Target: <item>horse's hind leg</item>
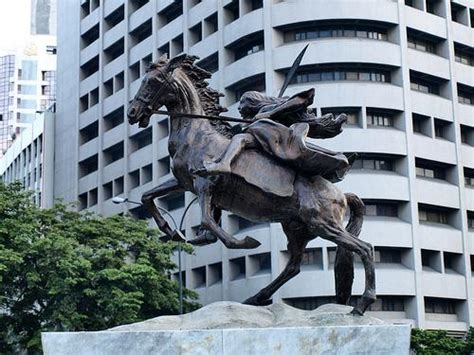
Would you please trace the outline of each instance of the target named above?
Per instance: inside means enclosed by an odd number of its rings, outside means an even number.
[[[354,252],[360,256],[364,266],[365,274],[365,291],[352,311],[352,314],[363,315],[369,305],[373,303],[376,299],[375,288],[375,272],[372,245],[355,237],[340,226],[333,222],[318,221],[317,227],[319,231],[317,234],[323,238],[331,241],[342,247]]]
[[[266,305],[271,303],[270,297],[283,285],[292,278],[296,276],[300,271],[300,266],[304,251],[309,239],[305,239],[305,228],[291,229],[287,226],[283,225],[284,231],[288,239],[288,250],[290,257],[286,266],[279,276],[267,286],[261,290],[255,295],[242,302],[245,304],[254,305]]]

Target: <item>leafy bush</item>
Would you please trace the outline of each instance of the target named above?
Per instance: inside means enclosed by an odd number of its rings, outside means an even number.
[[[474,351],[474,329],[472,326],[464,339],[458,339],[448,336],[447,332],[443,330],[430,330],[412,329],[411,338],[411,348],[416,355],[431,355],[438,354],[436,355],[447,354],[469,354]]]
[[[32,203],[30,194],[23,191],[20,184],[6,185],[0,182],[0,353],[9,353],[26,349],[30,354],[41,350],[40,331],[66,331],[99,330],[122,324],[134,322],[166,314],[177,314],[179,306],[178,283],[169,279],[168,274],[175,266],[170,258],[177,245],[159,242],[156,230],[150,229],[145,222],[118,216],[105,218],[71,211],[66,205],[60,203],[49,209],[39,209]],[[184,290],[185,299],[184,306],[186,311],[197,308],[195,292]]]

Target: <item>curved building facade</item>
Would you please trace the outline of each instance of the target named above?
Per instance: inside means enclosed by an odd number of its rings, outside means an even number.
[[[225,93],[222,103],[235,116],[238,98],[247,90],[258,90],[271,95],[277,94],[296,56],[308,42],[309,47],[286,95],[312,87],[316,88],[315,109],[318,114],[346,112],[350,119],[342,135],[317,143],[330,149],[361,154],[350,173],[338,186],[344,191],[357,193],[367,204],[367,212],[361,237],[375,246],[378,301],[370,309],[378,317],[413,323],[420,327],[463,332],[474,323],[474,92],[474,0],[341,1],[297,0],[187,0],[181,1],[161,0],[86,0],[80,4],[59,3],[58,80],[56,147],[65,147],[56,152],[55,196],[78,201],[80,208],[107,214],[124,213],[129,206],[137,217],[148,218],[141,207],[112,204],[112,196],[124,196],[139,202],[140,194],[170,177],[170,162],[167,152],[168,121],[166,117],[156,116],[149,128],[143,130],[128,125],[125,119],[126,104],[136,93],[147,64],[165,53],[174,56],[184,51],[199,56],[201,66],[213,72],[211,86]],[[204,304],[220,300],[241,301],[255,293],[278,275],[288,259],[285,236],[278,224],[255,224],[231,214],[224,214],[222,226],[240,238],[250,235],[262,242],[256,250],[229,250],[219,243],[199,248],[184,260],[186,286],[196,290]],[[335,245],[317,238],[310,243],[304,257],[301,273],[276,292],[272,300],[308,310],[332,300],[334,296],[333,270]],[[159,204],[179,219],[186,204],[194,198],[191,194],[160,199]],[[193,206],[185,224],[187,238],[195,236],[200,220],[199,208]],[[364,279],[362,265],[356,261],[354,295],[362,293]]]

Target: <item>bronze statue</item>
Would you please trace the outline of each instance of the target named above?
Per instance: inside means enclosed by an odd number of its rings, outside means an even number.
[[[271,303],[271,297],[276,290],[299,273],[301,260],[306,246],[310,240],[320,237],[331,241],[338,245],[335,267],[337,302],[347,304],[351,295],[353,276],[352,251],[360,255],[365,271],[365,291],[351,313],[361,315],[376,298],[372,245],[357,238],[363,222],[364,204],[356,195],[349,193],[344,194],[329,181],[339,181],[350,165],[351,159],[305,142],[304,138],[309,131],[312,137],[330,137],[339,133],[344,116],[333,119],[329,116],[317,118],[306,108],[315,92],[309,91],[288,99],[274,100],[274,106],[258,111],[253,123],[243,129],[244,145],[228,123],[220,121],[217,116],[225,110],[218,102],[221,94],[210,88],[205,80],[211,77],[210,73],[194,64],[196,57],[184,54],[168,60],[164,56],[150,66],[137,93],[128,110],[129,123],[144,127],[148,126],[151,115],[165,105],[170,118],[169,153],[172,158],[172,169],[174,178],[143,194],[142,202],[148,208],[161,231],[170,239],[179,239],[179,231],[173,231],[155,206],[153,199],[177,192],[190,191],[198,196],[202,214],[202,233],[189,243],[200,245],[221,240],[226,247],[235,249],[256,248],[261,243],[248,236],[240,241],[222,229],[218,223],[221,210],[227,210],[252,221],[281,223],[288,240],[289,261],[282,273],[267,286],[243,303],[262,306]],[[265,138],[258,137],[265,134],[264,129],[274,125],[276,137],[288,139],[283,148]],[[226,152],[230,158],[230,172],[227,165],[222,172],[208,168],[225,158]],[[350,207],[350,218],[346,228],[342,225],[346,208]],[[291,115],[294,109],[292,98],[302,102],[295,117]],[[240,111],[247,118],[255,114],[245,110],[245,97]],[[237,142],[239,149],[229,151],[230,142]],[[292,155],[283,149],[294,149],[296,154]],[[324,163],[317,163],[318,157],[323,157]],[[280,123],[269,120],[278,119]],[[252,140],[249,145],[245,139]]]

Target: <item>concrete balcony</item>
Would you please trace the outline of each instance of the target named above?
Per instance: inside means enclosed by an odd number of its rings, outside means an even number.
[[[99,105],[96,105],[84,112],[79,114],[79,129],[81,129],[87,126],[97,120],[99,116],[98,111],[99,113]]]
[[[129,56],[129,63],[133,63],[148,55],[152,53],[153,49],[153,36],[150,36],[136,45],[130,49]]]
[[[360,128],[345,128],[343,132],[334,138],[322,141],[316,141],[317,144],[334,151],[360,152],[389,154],[406,155],[406,136],[404,132],[394,129],[369,129],[365,130]]]
[[[414,197],[416,201],[427,204],[444,206],[451,208],[459,208],[460,204],[459,197],[459,187],[445,181],[418,177],[415,182],[415,186]]]
[[[153,3],[154,2],[150,1],[134,12],[130,15],[129,20],[129,32],[133,31],[135,28],[139,26],[147,20],[153,16]]]
[[[450,164],[456,164],[457,161],[455,144],[446,140],[440,139],[435,139],[419,134],[413,134],[412,138],[415,155],[417,157],[435,161],[444,162]]]
[[[350,191],[365,199],[383,199],[392,200],[409,201],[409,189],[408,178],[394,172],[390,172],[359,169],[357,170],[351,170],[344,179],[344,180],[337,185],[342,191]],[[390,186],[389,190],[386,186]]]
[[[449,80],[450,78],[450,68],[448,60],[438,55],[409,48],[407,52],[408,65],[410,69],[420,72],[428,74]]]
[[[350,39],[344,38],[331,38],[329,39],[318,39],[313,41],[314,45],[309,46],[302,61],[301,65],[306,65],[324,63],[346,63],[350,62],[363,63],[383,64],[397,67],[401,66],[400,51],[399,45],[384,41],[355,38]],[[275,70],[288,69],[291,67],[295,54],[300,52],[307,42],[290,42],[278,47],[273,50],[273,62]]]
[[[104,17],[108,16],[108,15],[114,11],[126,1],[122,0],[108,0],[103,3],[104,8]]]
[[[263,9],[259,9],[246,14],[243,16],[224,27],[224,46],[231,44],[255,32],[263,30]]]
[[[85,48],[80,51],[80,64],[81,66],[86,63],[94,57],[100,53],[100,45],[99,38]]]
[[[466,288],[466,283],[465,276],[458,274],[445,274],[434,272],[422,271],[422,283],[423,295],[427,297],[437,297],[459,299],[467,299]]]
[[[103,48],[107,48],[114,43],[120,39],[127,31],[126,22],[127,21],[123,20],[122,21],[109,30],[104,33]]]
[[[463,194],[464,194],[464,198],[465,208],[470,211],[474,211],[474,187],[464,187]]]
[[[251,54],[244,57],[231,64],[224,69],[224,86],[228,87],[237,82],[243,79],[251,77],[255,75],[265,73],[265,65],[264,50],[256,53]]]
[[[126,124],[121,124],[107,131],[103,134],[102,149],[105,149],[125,139],[124,138],[126,128]]]
[[[94,172],[89,174],[79,179],[78,186],[78,193],[81,194],[90,190],[93,188],[97,187],[98,183],[98,175],[97,171]]]
[[[103,102],[103,109],[104,115],[105,115],[113,111],[119,107],[125,104],[125,111],[127,107],[127,104],[125,100],[125,90],[122,89],[114,94],[106,98]]]
[[[183,27],[184,29],[183,20],[183,16],[180,16],[164,26],[160,29],[160,35],[158,39],[157,47],[160,47],[175,38],[177,34],[182,33]]]
[[[199,42],[190,47],[189,51],[188,51],[190,55],[195,55],[202,59],[206,57],[210,54],[212,54],[218,51],[218,31],[210,35]]]
[[[147,146],[146,146],[141,149],[129,154],[129,171],[133,171],[144,166],[149,164],[152,163],[150,157],[152,157],[153,151],[152,147],[154,146],[151,144]]]
[[[211,15],[215,12],[217,12],[217,1],[202,1],[194,6],[188,10],[188,23],[191,25],[188,27],[191,27],[202,20],[202,19],[206,18]]]
[[[127,67],[125,53],[106,64],[103,68],[103,74],[104,78],[108,78],[117,74],[124,70]]]
[[[436,250],[440,250],[457,253],[463,253],[462,232],[450,226],[436,223],[420,223],[415,232],[416,236],[419,241],[419,247],[423,249]]]
[[[472,28],[469,27],[455,22],[451,22],[452,34],[452,40],[469,46],[474,48],[474,38],[472,34]]]
[[[100,19],[100,7],[98,7],[92,12],[90,14],[80,21],[80,31],[81,35],[85,33],[89,30],[94,26],[99,23]]]
[[[474,105],[469,105],[465,104],[457,103],[456,107],[457,111],[458,119],[461,124],[467,125],[474,126],[473,120],[472,119],[474,116]]]
[[[300,22],[333,19],[369,20],[386,22],[396,24],[398,23],[398,7],[396,2],[381,2],[374,6],[369,2],[349,2],[341,0],[332,0],[330,6],[322,6],[322,2],[314,1],[298,1],[298,11],[294,11],[295,3],[286,1],[275,4],[272,9],[272,27],[277,27]]]
[[[455,61],[454,68],[456,82],[462,83],[469,86],[474,86],[474,67],[464,64],[456,62]]]
[[[453,111],[452,104],[451,100],[442,97],[437,95],[410,90],[411,107],[412,111],[419,114],[423,114],[432,117],[444,117],[448,118],[453,116]]]
[[[375,246],[409,248],[413,247],[412,233],[411,224],[404,221],[398,218],[390,217],[373,217],[365,216],[364,219],[362,230],[360,238],[370,243]]]
[[[82,96],[88,93],[98,87],[99,83],[99,73],[98,71],[81,81],[80,82],[80,89],[79,87],[80,96]]]
[[[79,149],[78,160],[81,161],[97,153],[99,149],[99,142],[98,138],[95,138],[79,146]]]
[[[383,83],[363,81],[333,81],[321,82],[306,83],[305,85],[297,84],[290,85],[284,95],[290,96],[300,91],[314,87],[316,90],[315,106],[320,107],[335,107],[339,106],[368,107],[381,107],[389,109],[404,110],[403,91],[401,87],[387,83]],[[364,135],[369,133],[368,130]]]
[[[446,19],[420,10],[409,6],[404,6],[403,9],[405,13],[406,26],[420,31],[434,35],[441,38],[447,38],[446,23]]]
[[[462,144],[461,147],[461,165],[465,167],[474,168],[474,147],[466,144]]]
[[[103,175],[104,179],[109,180],[113,177],[123,176],[124,172],[125,162],[124,158],[122,158],[109,164],[103,167]]]

